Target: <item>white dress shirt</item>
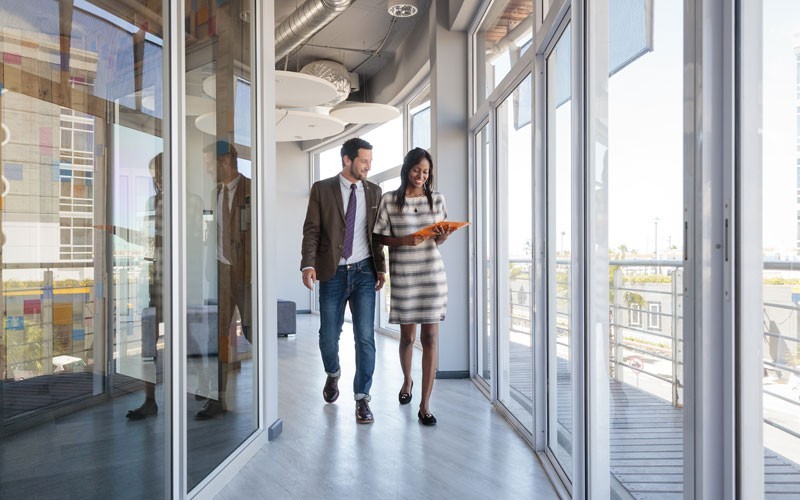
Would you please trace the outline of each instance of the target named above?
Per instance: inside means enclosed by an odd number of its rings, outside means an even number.
[[[369,244],[368,233],[367,214],[368,212],[365,192],[363,182],[357,181],[356,195],[357,205],[352,253],[349,259],[340,258],[339,265],[356,263],[371,256],[371,249]],[[348,206],[352,183],[348,180],[340,173],[339,178],[343,202],[344,213],[346,214]]]
[[[239,182],[241,178],[241,173],[234,180],[229,183],[222,186],[218,189],[217,204],[217,236],[217,252],[218,260],[224,264],[231,265],[231,263],[224,254],[224,246],[222,241],[223,229],[223,224],[229,223],[227,221],[223,221],[223,213],[224,213],[222,204],[223,200],[223,189],[228,189],[228,210],[233,211],[233,200]]]

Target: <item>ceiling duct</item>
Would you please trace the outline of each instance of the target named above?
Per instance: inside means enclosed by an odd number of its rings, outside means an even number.
[[[305,65],[300,71],[300,73],[315,76],[332,83],[336,88],[337,94],[335,98],[320,105],[324,106],[333,106],[347,99],[350,93],[351,86],[350,81],[349,74],[346,67],[337,62],[329,60],[318,60]]]
[[[277,61],[290,54],[293,50],[309,40],[315,34],[323,28],[350,6],[353,0],[307,0],[275,29],[275,56]]]

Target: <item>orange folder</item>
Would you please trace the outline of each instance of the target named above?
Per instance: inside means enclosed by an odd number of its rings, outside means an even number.
[[[447,231],[454,231],[471,223],[468,222],[447,221],[442,221],[430,225],[423,228],[418,231],[411,234],[411,236],[434,237],[436,236],[434,229],[438,227]]]

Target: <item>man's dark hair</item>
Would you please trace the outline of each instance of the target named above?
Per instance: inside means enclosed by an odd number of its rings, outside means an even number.
[[[204,147],[204,153],[215,153],[217,159],[220,159],[226,156],[230,157],[232,165],[237,165],[238,153],[234,145],[225,140],[218,140]]]
[[[358,156],[359,149],[373,150],[373,146],[365,140],[360,138],[351,138],[345,142],[342,146],[340,153],[342,160],[342,166],[344,166],[344,162],[343,160],[345,156],[349,157],[351,161],[354,161]]]

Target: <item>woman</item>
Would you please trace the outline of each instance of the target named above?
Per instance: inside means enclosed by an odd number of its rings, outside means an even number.
[[[438,247],[448,238],[449,230],[436,230],[436,237],[410,236],[415,232],[431,224],[445,220],[447,215],[443,194],[432,191],[433,175],[433,162],[430,154],[422,148],[414,148],[406,155],[401,172],[401,185],[396,191],[388,192],[382,197],[374,229],[374,237],[389,248],[391,287],[391,306],[389,323],[400,324],[401,334],[399,353],[404,380],[398,397],[401,405],[411,402],[413,384],[411,373],[413,348],[416,337],[416,325],[421,323],[421,339],[423,347],[422,374],[422,392],[418,415],[419,421],[425,425],[435,425],[437,420],[430,411],[429,402],[434,380],[438,346],[438,323],[445,318],[447,299],[447,287],[444,266]]]

